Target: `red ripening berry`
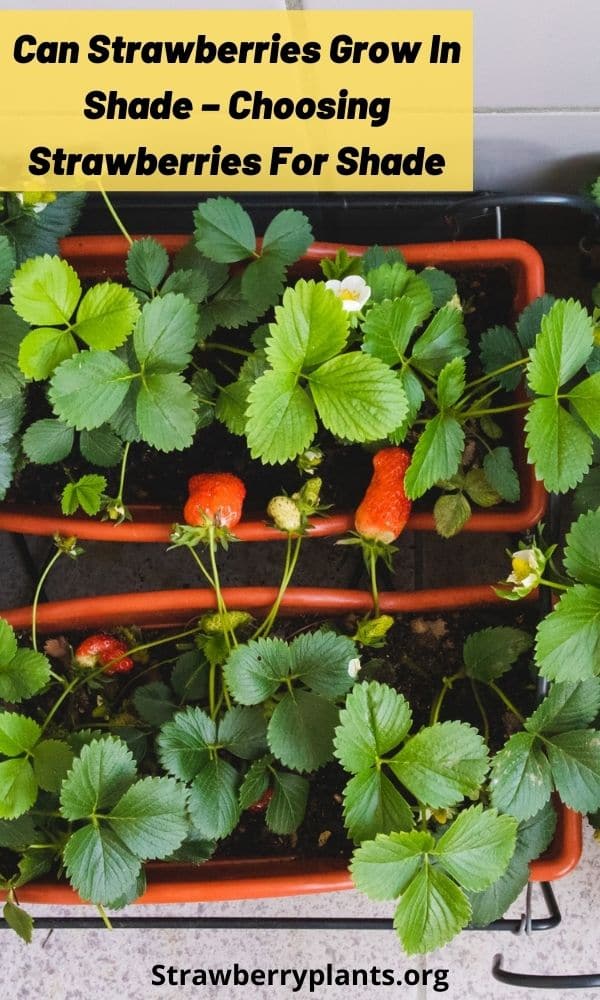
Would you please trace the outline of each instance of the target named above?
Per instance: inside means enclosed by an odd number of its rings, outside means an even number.
[[[134,665],[133,659],[126,655],[129,647],[122,641],[113,636],[103,633],[99,633],[84,639],[78,647],[75,653],[75,660],[80,667],[87,669],[93,669],[104,666],[112,665],[104,671],[109,675],[130,671]]]
[[[412,503],[406,496],[404,488],[404,477],[411,460],[411,454],[398,446],[379,450],[373,459],[374,473],[363,499],[355,514],[355,529],[364,538],[390,544],[400,535],[406,525],[411,511]]]
[[[273,792],[271,788],[268,788],[256,802],[249,806],[247,811],[254,813],[260,813],[265,812],[273,796]]]
[[[184,519],[187,524],[194,526],[203,526],[207,520],[219,526],[231,528],[238,524],[241,518],[243,504],[246,494],[244,483],[235,475],[225,472],[195,474],[189,481],[189,498],[184,509]]]

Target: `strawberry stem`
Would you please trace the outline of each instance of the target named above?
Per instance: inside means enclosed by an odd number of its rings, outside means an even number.
[[[431,726],[435,725],[438,721],[443,702],[448,692],[452,687],[454,682],[465,677],[465,671],[462,669],[448,677],[443,677],[442,686],[431,709],[429,724]]]
[[[380,613],[379,592],[377,578],[377,555],[374,547],[369,547],[368,554],[368,565],[371,587],[371,591],[373,602],[374,613],[377,618]]]
[[[276,620],[282,600],[294,574],[298,559],[303,536],[298,534],[294,546],[292,533],[288,533],[287,538],[284,568],[278,593],[274,602],[267,616],[254,634],[253,639],[261,637],[268,637]]]
[[[102,197],[110,214],[121,233],[128,242],[130,246],[133,244],[133,240],[125,227],[111,201],[105,191],[99,180],[98,185]]]
[[[45,582],[54,566],[63,554],[63,550],[58,548],[42,573],[39,579],[34,596],[32,607],[32,644],[34,651],[38,652],[37,635],[37,616],[38,608],[41,592]]]
[[[483,734],[484,740],[489,746],[490,731],[489,720],[484,706],[479,693],[477,684],[475,680],[471,679],[471,684],[473,695],[481,716],[483,724]]]
[[[504,692],[497,683],[492,681],[488,685],[500,699],[512,714],[523,724],[525,721],[523,716]]]

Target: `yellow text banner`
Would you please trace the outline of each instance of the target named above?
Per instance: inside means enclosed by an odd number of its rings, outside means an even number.
[[[37,191],[81,189],[199,191],[466,191],[472,189],[472,14],[467,11],[61,11],[0,11],[1,107],[3,150],[0,160],[0,189]]]

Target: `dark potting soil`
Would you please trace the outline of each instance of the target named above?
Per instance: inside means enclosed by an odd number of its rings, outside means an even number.
[[[244,439],[231,434],[221,423],[216,422],[200,432],[193,446],[185,451],[163,454],[140,444],[133,447],[130,454],[125,500],[127,504],[156,503],[169,507],[182,508],[187,497],[187,480],[200,471],[230,471],[242,478],[247,488],[246,511],[263,516],[266,505],[271,497],[284,491],[290,493],[300,488],[303,479],[292,462],[283,467],[262,465],[260,461],[250,459]],[[508,270],[503,267],[479,270],[460,270],[455,273],[459,294],[465,306],[465,322],[473,352],[468,360],[470,374],[473,378],[480,372],[477,346],[481,333],[492,325],[512,323],[513,288]],[[352,509],[357,505],[371,476],[373,446],[344,445],[323,431],[318,438],[326,456],[318,473],[324,480],[323,502],[341,509]],[[118,469],[93,469],[80,457],[77,447],[62,465],[49,467],[29,464],[18,473],[7,498],[18,502],[51,505],[59,500],[69,474],[74,480],[93,470],[107,476],[109,496],[117,493]],[[41,387],[33,385],[29,387],[28,412],[32,422],[53,415]],[[247,332],[221,334],[234,346],[249,346]],[[207,352],[200,362],[208,367],[215,366],[214,355],[218,352]]]
[[[374,679],[392,686],[408,699],[413,713],[413,733],[428,723],[432,706],[445,678],[461,668],[463,643],[469,634],[480,629],[503,624],[523,628],[533,634],[535,627],[535,612],[525,607],[506,606],[447,613],[399,616],[390,632],[386,648],[363,651],[360,681]],[[349,856],[352,849],[343,826],[343,788],[349,777],[335,761],[308,776],[311,785],[305,819],[296,834],[279,837],[266,828],[264,813],[245,812],[236,830],[218,846],[216,858],[286,856]],[[137,685],[159,680],[168,681],[171,665],[164,664],[148,671],[145,665],[137,665],[134,673],[114,675],[93,690],[83,688],[57,720],[59,728],[53,735],[66,735],[67,730],[103,725],[98,717],[99,694],[108,705],[112,716],[120,714],[122,723],[135,726],[132,696]],[[500,686],[526,716],[535,704],[536,684],[525,653],[514,668],[500,680]],[[445,697],[439,721],[456,719],[467,722],[482,730],[482,720],[469,683],[461,680]],[[479,691],[490,725],[490,748],[497,751],[520,724],[494,695],[481,685]],[[325,619],[306,618],[282,620],[275,633],[290,638],[297,633],[328,625]],[[140,766],[141,773],[156,773],[157,764],[152,752],[152,733],[147,731],[147,753]],[[351,635],[356,627],[356,617],[350,616],[335,625]],[[163,648],[157,658],[161,662],[181,651],[172,646]],[[68,636],[75,647],[81,636]],[[55,670],[64,669],[59,661],[55,661]],[[145,638],[149,640],[156,635],[146,631]],[[134,636],[129,631],[126,635],[129,644]],[[118,736],[119,727],[111,729]]]

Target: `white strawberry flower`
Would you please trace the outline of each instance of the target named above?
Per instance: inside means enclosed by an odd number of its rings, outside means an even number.
[[[325,287],[334,293],[342,302],[343,310],[351,312],[359,312],[371,296],[371,288],[367,284],[364,278],[358,275],[350,275],[341,280],[331,279],[325,283]]]
[[[527,549],[521,549],[511,554],[512,571],[505,581],[513,585],[513,591],[520,596],[525,596],[537,587],[543,575],[548,557],[535,545]]]

